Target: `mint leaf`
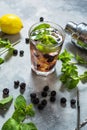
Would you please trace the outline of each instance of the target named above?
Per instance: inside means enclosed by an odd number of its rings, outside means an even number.
[[[16,99],[14,103],[15,108],[18,109],[25,109],[26,107],[26,102],[25,98],[21,95],[19,95]]]
[[[16,109],[12,116],[12,118],[16,120],[16,121],[20,123],[21,122],[25,119],[26,115],[25,111],[21,109]]]
[[[64,52],[61,53],[58,57],[58,59],[65,63],[65,62],[69,62],[74,56],[74,55],[70,53],[65,49]]]
[[[0,58],[0,64],[4,63],[4,59],[2,58]]]
[[[21,130],[37,130],[36,126],[34,125],[36,124],[29,122],[31,123],[25,123],[27,124],[24,123],[20,125]]]
[[[11,118],[7,120],[4,124],[1,130],[20,130],[19,127],[18,121],[17,123],[13,118]]]
[[[34,31],[39,30],[43,28],[43,29],[50,28],[50,25],[46,23],[42,23],[44,24],[41,24],[37,26],[32,30]]]
[[[81,75],[80,76],[81,83],[82,82],[84,83],[87,82],[87,71],[86,71]]]
[[[35,115],[35,111],[33,110],[33,106],[34,105],[30,104],[26,106],[26,114],[32,117],[33,116]]]
[[[87,60],[86,62],[85,59],[81,57],[77,54],[76,56],[76,60],[77,60],[79,64],[87,64]]]
[[[0,101],[0,105],[4,105],[12,101],[13,97],[14,96],[10,96],[5,98],[1,100]]]

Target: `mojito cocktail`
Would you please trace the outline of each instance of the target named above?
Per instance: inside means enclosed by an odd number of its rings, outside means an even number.
[[[65,35],[65,34],[63,30],[60,26],[53,23],[47,22],[42,22],[37,24],[36,24],[32,26],[29,32],[30,44],[31,61],[31,65],[32,69],[37,73],[35,74],[46,76],[51,73],[55,70],[55,66],[58,58],[58,56],[62,47],[63,41],[64,43]]]

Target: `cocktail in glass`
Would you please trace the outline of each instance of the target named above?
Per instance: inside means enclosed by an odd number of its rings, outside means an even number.
[[[58,56],[62,47],[65,37],[65,34],[63,28],[58,25],[54,23],[48,22],[42,22],[35,24],[30,28],[29,33],[30,45],[31,61],[31,67],[34,72],[36,72],[36,74],[46,76],[52,73],[53,71],[54,73],[56,63],[58,59]]]

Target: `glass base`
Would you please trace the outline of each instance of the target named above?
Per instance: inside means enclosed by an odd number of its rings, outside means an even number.
[[[55,67],[49,71],[47,72],[45,72],[39,71],[35,69],[33,68],[35,67],[31,66],[32,70],[38,75],[45,76],[47,76],[55,71]]]

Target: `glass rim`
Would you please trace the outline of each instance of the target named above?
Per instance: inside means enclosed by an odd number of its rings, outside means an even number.
[[[49,24],[53,24],[53,25],[58,27],[60,31],[59,30],[61,37],[62,35],[62,39],[65,39],[65,31],[64,30],[60,25],[53,22],[48,21],[44,21],[42,22],[38,22],[33,24],[30,28],[28,32],[29,39],[33,41],[30,37],[31,34],[33,30],[32,29],[34,26],[39,25],[45,23]],[[65,40],[62,41],[59,43],[51,45],[47,45],[40,42],[40,46],[41,45],[47,48],[50,47],[51,48],[55,48],[62,45],[64,41]],[[57,30],[58,30],[58,29],[57,28]]]

